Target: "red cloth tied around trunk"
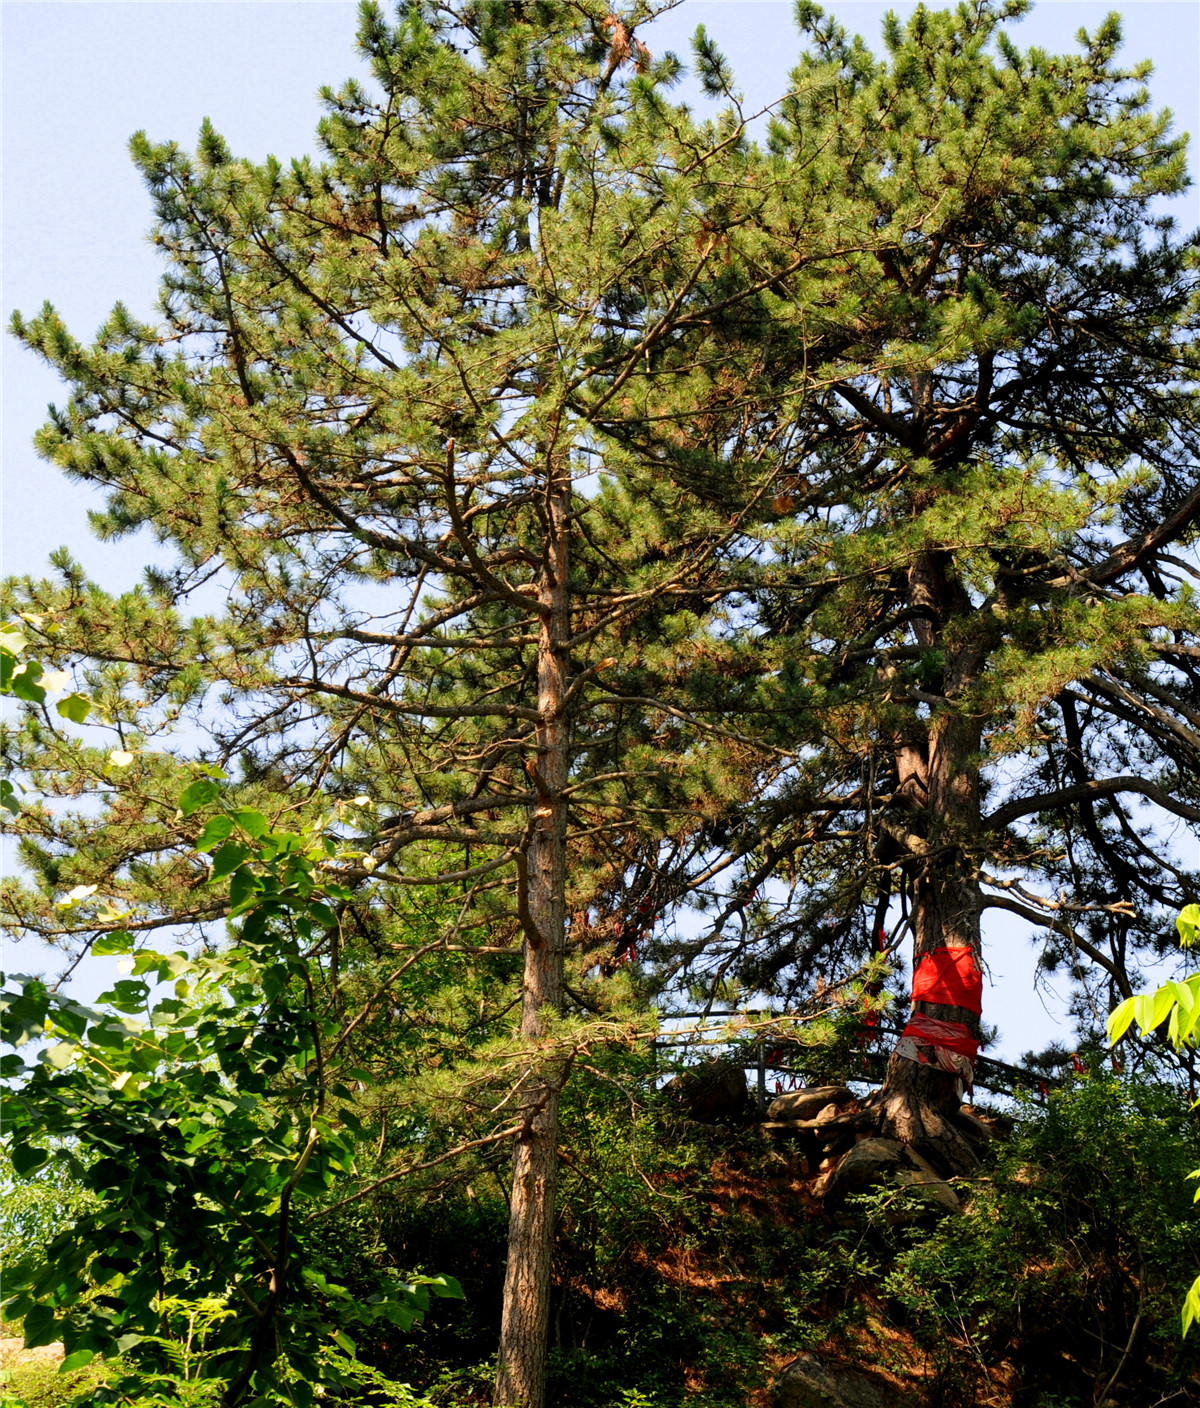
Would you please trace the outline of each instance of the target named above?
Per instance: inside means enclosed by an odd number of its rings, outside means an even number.
[[[979,1042],[971,1036],[967,1027],[959,1023],[944,1022],[918,1013],[912,1013],[902,1035],[924,1045],[938,1046],[965,1056],[973,1063],[978,1056]]]
[[[982,976],[976,965],[973,950],[966,945],[952,945],[929,952],[922,956],[914,974],[911,1000],[959,1007],[978,1014],[982,1012]]]

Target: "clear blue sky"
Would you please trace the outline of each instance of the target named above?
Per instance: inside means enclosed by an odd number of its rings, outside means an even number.
[[[3,312],[35,310],[45,298],[56,304],[77,336],[89,337],[118,298],[143,317],[151,315],[159,269],[145,236],[150,220],[148,201],[126,155],[126,140],[136,129],[191,145],[203,116],[209,115],[237,153],[258,159],[270,152],[285,158],[311,148],[320,84],[336,84],[356,71],[354,0],[257,0],[60,3],[56,0],[8,0],[0,8],[3,31]],[[144,536],[109,546],[90,540],[85,516],[92,496],[35,459],[29,441],[59,389],[54,378],[6,338],[3,354],[3,571],[39,572],[52,548],[67,543],[102,585],[131,586],[156,549]],[[1114,8],[1125,14],[1126,58],[1154,61],[1151,89],[1157,105],[1172,108],[1179,128],[1200,133],[1200,0],[1128,0],[1122,5],[1080,0],[1045,0],[1015,30],[1018,43],[1068,50],[1080,25],[1093,28]],[[728,55],[751,107],[778,98],[798,49],[788,0],[686,0],[644,36],[653,52],[672,49],[686,59],[689,35],[702,22]],[[1059,1012],[1052,996],[1047,1010],[1031,997],[1034,963],[1029,941],[1020,923],[993,913],[986,946],[994,984],[984,1016],[1002,1027],[997,1053],[1010,1059],[1054,1036]],[[827,6],[848,26],[876,44],[885,5],[855,0]],[[1200,196],[1195,188],[1175,211],[1182,225],[1200,226]]]

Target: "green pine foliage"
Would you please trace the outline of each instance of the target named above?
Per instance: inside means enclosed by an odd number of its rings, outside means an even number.
[[[309,1243],[312,1274],[366,1302],[381,1276],[468,1269],[468,1315],[399,1345],[382,1310],[362,1332],[372,1363],[399,1382],[411,1361],[444,1402],[473,1393],[490,1350],[515,1096],[535,1068],[565,1076],[553,1393],[585,1381],[596,1405],[687,1397],[725,1403],[765,1384],[770,1353],[813,1346],[812,1322],[849,1326],[809,1226],[780,1241],[804,1270],[791,1278],[751,1213],[714,1224],[715,1149],[662,1116],[643,1052],[663,1006],[773,1000],[798,1017],[838,1015],[814,1066],[833,1075],[857,1047],[844,1013],[864,992],[880,1006],[876,930],[976,944],[987,907],[1015,912],[1045,933],[1045,964],[1068,966],[1089,1028],[1161,946],[1160,912],[1194,899],[1198,881],[1135,802],[1190,825],[1200,821],[1200,676],[1196,676],[1197,244],[1159,211],[1187,186],[1184,140],[1149,102],[1145,66],[1121,67],[1114,19],[1065,56],[1020,49],[1007,29],[1024,0],[990,0],[886,22],[880,55],[802,0],[800,61],[761,142],[750,132],[730,64],[701,29],[693,60],[715,113],[693,114],[671,96],[681,61],[650,50],[655,3],[412,1],[390,18],[370,0],[359,11],[364,78],[324,91],[318,158],[247,162],[205,123],[195,149],[134,137],[166,272],[154,321],[117,307],[92,341],[81,341],[49,306],[12,329],[68,386],[36,442],[49,463],[105,493],[94,531],[114,539],[148,526],[175,562],[114,598],[60,551],[47,578],[6,585],[5,685],[26,705],[5,741],[22,872],[4,881],[6,920],[68,956],[178,934],[204,984],[189,1024],[220,1023],[231,994],[254,1009],[263,1060],[230,1056],[225,1075],[263,1103],[213,1116],[208,1047],[187,1048],[186,1136],[224,1141],[223,1206],[270,1110],[280,1145],[248,1179],[267,1206],[294,1172],[316,1059],[306,1013],[331,1080],[324,1153],[296,1186],[368,1269]],[[1021,1206],[1016,1166],[972,1206],[967,1253],[835,1233],[839,1274],[865,1286],[889,1257],[887,1293],[924,1336],[956,1295],[973,1353],[1020,1316],[1017,1267],[1048,1237],[1058,1278],[1037,1304],[1064,1318],[1097,1293],[1126,1334],[1134,1248],[1169,1247],[1144,1290],[1153,1323],[1186,1239],[1173,1203],[1087,1203],[1070,1145],[1110,1151],[1109,1186],[1157,1190],[1169,1181],[1137,1142],[1163,1130],[1131,1094],[1082,1091],[1033,1122],[1019,1157],[1065,1168],[1052,1199]],[[127,1318],[160,1373],[186,1379],[176,1332],[216,1282],[152,1288],[120,1171],[76,1157],[92,1130],[80,1109],[40,1126],[86,1029],[129,1061],[120,1087],[91,1064],[96,1108],[158,1140],[145,1100],[178,1051],[138,1055],[118,1016],[95,1022],[32,986],[12,1017],[26,1041],[48,1020],[61,1040],[27,1071],[19,1175],[55,1158],[120,1217],[120,1305],[104,1302],[82,1241],[21,1270],[35,1338],[68,1327],[84,1353],[116,1350]],[[548,795],[536,735],[549,721],[567,728],[565,1001],[519,1036],[523,949],[536,948],[526,858]],[[304,837],[325,836],[279,973],[252,946],[291,912],[271,879]],[[317,1282],[293,1330],[311,1376],[327,1371],[331,1292]],[[1010,1299],[992,1313],[971,1299],[1004,1221],[1012,1220]],[[700,1296],[665,1261],[734,1259],[733,1291]],[[221,1302],[203,1335],[222,1374],[251,1321]],[[555,650],[567,661],[567,686],[548,721],[539,678]],[[1111,1254],[1064,1231],[1074,1218],[1116,1237]],[[548,644],[548,588],[562,589],[564,640]],[[146,1318],[153,1295],[173,1304],[159,1345]],[[254,1237],[227,1226],[231,1248],[257,1268]],[[796,1178],[762,1149],[753,1177]],[[46,708],[46,668],[75,692]]]
[[[1062,966],[1087,989],[1080,1012],[1131,992],[1140,956],[1161,950],[1162,915],[1195,895],[1196,871],[1141,808],[1196,824],[1196,613],[1191,561],[1197,513],[1197,243],[1162,213],[1162,198],[1187,189],[1184,140],[1149,102],[1146,66],[1119,64],[1120,24],[1110,19],[1068,56],[1020,50],[1004,26],[1024,5],[979,5],[888,22],[880,56],[811,4],[797,10],[806,48],[763,149],[731,139],[726,158],[731,185],[755,198],[697,296],[718,309],[719,370],[681,336],[636,389],[650,417],[669,417],[686,395],[697,407],[670,451],[679,478],[746,528],[721,562],[730,590],[682,684],[664,660],[646,694],[687,694],[697,717],[734,724],[748,744],[704,863],[727,853],[710,941],[686,957],[685,969],[706,982],[738,973],[749,987],[787,997],[855,967],[894,900],[925,943],[977,942],[982,911],[1002,907],[1043,931],[1047,966]],[[702,72],[715,75],[719,62],[699,35]]]

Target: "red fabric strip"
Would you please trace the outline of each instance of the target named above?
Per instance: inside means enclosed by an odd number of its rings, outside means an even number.
[[[938,1046],[962,1054],[974,1062],[978,1056],[979,1042],[972,1037],[967,1027],[961,1024],[944,1022],[914,1012],[910,1017],[902,1035],[922,1044]]]
[[[978,1014],[982,1012],[982,976],[977,967],[972,949],[964,945],[952,945],[924,954],[915,970],[912,987],[912,1000],[959,1007]]]

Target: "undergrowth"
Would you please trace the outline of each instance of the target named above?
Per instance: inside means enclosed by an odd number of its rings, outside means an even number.
[[[549,1372],[549,1408],[766,1408],[774,1375],[800,1352],[855,1364],[911,1408],[1092,1408],[1194,1401],[1198,1351],[1179,1337],[1178,1306],[1200,1263],[1200,1242],[1186,1174],[1200,1163],[1195,1120],[1175,1091],[1158,1086],[1091,1077],[1018,1110],[1013,1135],[992,1145],[987,1168],[956,1184],[965,1213],[938,1221],[892,1189],[860,1196],[834,1221],[817,1200],[797,1150],[754,1129],[703,1127],[681,1118],[639,1071],[630,1079],[582,1078],[568,1087]],[[424,1189],[349,1206],[325,1241],[329,1272],[366,1291],[380,1267],[449,1269],[464,1284],[465,1302],[436,1303],[425,1323],[407,1336],[383,1332],[359,1349],[387,1380],[409,1384],[438,1408],[469,1408],[489,1402],[507,1222],[502,1155],[494,1155]],[[90,1386],[38,1363],[20,1367],[11,1387],[30,1408],[56,1408]]]

